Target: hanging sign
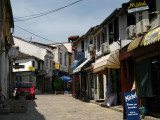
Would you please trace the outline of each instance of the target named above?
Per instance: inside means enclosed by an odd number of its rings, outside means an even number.
[[[149,9],[149,7],[146,1],[147,0],[136,0],[138,1],[129,2],[128,7],[128,11],[127,9],[128,13],[130,13],[140,11]]]
[[[55,65],[55,69],[59,69],[59,64],[57,62]]]
[[[140,117],[138,104],[138,100],[136,92],[126,92],[124,93],[125,101],[125,105],[127,117],[127,120],[140,120]]]
[[[28,70],[30,70],[31,71],[35,69],[34,67],[30,66],[29,65]]]

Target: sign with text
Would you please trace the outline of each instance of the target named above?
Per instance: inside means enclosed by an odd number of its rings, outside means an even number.
[[[138,100],[136,92],[125,92],[124,95],[125,101],[125,105],[127,117],[127,120],[140,120],[140,117],[138,104]]]
[[[31,71],[35,69],[34,67],[30,66],[29,65],[28,70],[30,70]]]
[[[130,13],[140,11],[149,9],[149,7],[146,2],[145,0],[142,1],[143,0],[139,0],[141,1],[132,2],[131,1],[128,7],[128,13]]]
[[[55,69],[59,69],[59,64],[57,62],[55,65]]]

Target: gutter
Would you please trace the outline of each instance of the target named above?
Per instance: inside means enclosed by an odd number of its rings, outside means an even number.
[[[1,33],[2,29],[2,20],[1,22],[2,14],[2,1],[0,0],[0,87],[1,85],[1,42],[2,38],[1,40],[1,35],[2,31]]]

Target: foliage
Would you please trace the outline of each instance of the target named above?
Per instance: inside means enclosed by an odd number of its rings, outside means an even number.
[[[64,80],[60,79],[61,78],[56,77],[54,83],[54,89],[58,91],[59,89],[59,91],[63,91],[64,89]]]

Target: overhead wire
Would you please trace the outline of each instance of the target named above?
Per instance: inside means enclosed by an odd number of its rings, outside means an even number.
[[[23,21],[32,19],[44,16],[58,11],[73,5],[77,3],[82,1],[83,0],[79,0],[75,2],[74,2],[59,8],[45,12],[37,14],[27,16],[14,18],[14,22]]]
[[[55,41],[51,40],[48,39],[36,34],[29,31],[19,26],[15,25],[17,27],[22,30],[31,34],[42,39],[55,43],[57,43]]]

